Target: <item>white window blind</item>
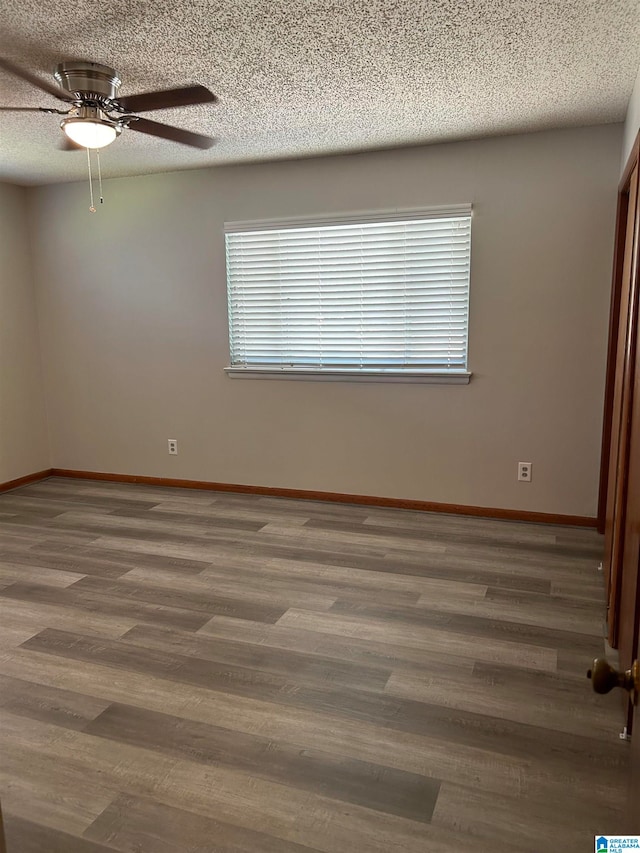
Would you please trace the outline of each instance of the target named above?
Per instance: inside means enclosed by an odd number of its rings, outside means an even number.
[[[325,222],[273,224],[233,224],[226,227],[226,241],[231,367],[249,370],[268,368],[319,371],[463,372],[467,370],[467,345],[471,225],[471,206],[453,209]]]

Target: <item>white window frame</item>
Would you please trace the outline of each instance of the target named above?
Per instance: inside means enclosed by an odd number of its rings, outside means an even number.
[[[329,365],[308,367],[295,365],[252,365],[232,364],[224,369],[230,378],[331,381],[383,382],[446,384],[468,384],[472,375],[468,367],[470,265],[469,261],[469,282],[466,295],[466,343],[464,368],[433,369],[425,367],[383,367],[333,366]],[[225,241],[227,248],[227,273],[230,352],[233,336],[228,257],[228,235],[256,231],[352,224],[381,223],[420,219],[435,219],[455,215],[468,216],[472,221],[472,205],[466,204],[441,207],[379,211],[358,212],[334,216],[230,222],[225,223]]]

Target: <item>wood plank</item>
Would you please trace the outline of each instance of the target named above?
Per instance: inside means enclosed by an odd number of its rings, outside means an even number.
[[[45,540],[28,548],[15,546],[0,548],[0,558],[12,565],[21,565],[41,571],[61,571],[75,574],[76,581],[80,576],[96,574],[101,577],[118,577],[130,569],[129,565],[123,566],[111,560],[101,560],[86,558],[80,555],[85,549],[85,545],[74,546],[68,543],[52,542]]]
[[[90,853],[113,853],[114,847],[108,847],[80,837],[46,827],[27,819],[23,819],[8,813],[5,820],[7,840],[7,853],[46,853]]]
[[[7,842],[7,853],[13,853],[14,849],[20,853],[76,853],[113,853],[114,847],[107,847],[74,835],[64,832],[9,814],[6,818]]]
[[[0,620],[3,626],[32,635],[47,627],[83,631],[93,636],[116,639],[136,625],[138,620],[105,614],[90,610],[84,611],[72,606],[63,606],[49,602],[35,602],[27,598],[26,600],[0,597]]]
[[[67,559],[78,562],[78,569],[73,564],[66,569],[70,571],[79,571],[84,574],[117,577],[124,572],[134,568],[147,567],[157,570],[196,574],[210,566],[208,561],[163,557],[156,555],[148,556],[141,553],[132,553],[128,550],[102,549],[89,544],[77,545],[63,541],[55,542],[44,540],[33,545],[27,556],[31,557],[32,551],[38,558],[46,556],[47,566],[52,559]],[[90,567],[96,567],[93,572]],[[65,568],[63,564],[58,568]]]
[[[311,655],[301,649],[299,641],[294,641],[291,647],[262,645],[250,642],[246,630],[242,641],[227,640],[217,636],[162,630],[150,626],[138,625],[122,637],[123,642],[174,654],[280,675],[313,683],[381,691],[390,677],[392,664],[397,662],[387,658],[379,661],[359,659],[355,660],[346,660],[321,653]],[[263,624],[237,620],[247,626],[248,631],[262,626]]]
[[[375,531],[370,532],[365,530],[361,532],[349,530],[344,531],[331,529],[313,528],[308,524],[303,526],[269,523],[261,527],[260,534],[270,541],[277,543],[280,539],[284,538],[288,541],[296,541],[303,545],[321,548],[326,546],[355,547],[379,552],[394,547],[410,552],[429,553],[444,553],[446,545],[429,539],[422,539],[416,540],[397,537],[396,535],[375,535]]]
[[[68,587],[79,579],[78,573],[62,571],[51,568],[44,568],[27,564],[11,563],[0,559],[0,583],[8,585],[17,582],[26,582],[62,588]]]
[[[428,652],[446,647],[455,655],[490,662],[501,662],[529,668],[553,671],[557,664],[557,651],[551,647],[536,646],[521,642],[483,637],[481,644],[476,636],[419,625],[391,624],[386,619],[338,613],[319,613],[291,608],[276,622],[280,626],[297,628],[348,637],[386,641],[419,649]]]
[[[406,606],[393,604],[387,606],[371,602],[356,602],[349,600],[338,600],[330,609],[330,614],[359,615],[410,626],[438,628],[476,638],[478,642],[493,639],[521,640],[524,645],[561,649],[580,649],[584,641],[582,633],[573,630],[566,624],[562,627],[552,627],[525,620],[522,615],[533,610],[538,613],[544,608],[538,603],[534,609],[526,599],[523,606],[518,604],[524,593],[506,592],[501,619],[499,611],[490,615],[479,613],[467,613],[463,603],[460,613],[450,610],[444,612],[435,608]],[[585,632],[588,637],[602,635],[601,631],[594,629]],[[508,617],[513,610],[519,618],[512,620]],[[553,611],[555,603],[550,601],[549,608]],[[594,614],[594,621],[598,626],[598,618]],[[514,599],[516,604],[509,606]]]
[[[226,600],[250,604],[264,605],[269,609],[274,606],[280,616],[288,606],[297,606],[313,610],[328,610],[336,601],[335,590],[315,584],[279,584],[258,573],[251,573],[232,571],[209,574],[202,572],[196,576],[186,577],[182,574],[167,571],[160,573],[155,569],[139,568],[128,572],[119,578],[122,583],[129,583],[174,591],[179,595],[193,593],[201,602],[210,600],[213,596],[217,601]],[[233,615],[226,609],[225,615]]]
[[[311,577],[317,583],[369,592],[404,592],[417,596],[421,594],[436,597],[468,597],[483,598],[489,586],[475,583],[467,583],[456,578],[447,579],[411,574],[406,575],[392,572],[373,571],[352,566],[347,567],[289,559],[272,559],[265,562],[261,561],[255,566],[269,575],[277,576],[291,582],[296,579],[307,580]],[[215,576],[216,570],[220,567],[218,563],[213,563],[208,569],[204,570],[202,574]],[[249,565],[244,568],[255,568]]]
[[[258,832],[180,809],[149,799],[123,794],[111,803],[86,831],[83,837],[94,839],[109,844],[109,851],[114,849],[126,853],[133,851],[151,851],[155,853],[184,853],[188,851],[215,851],[219,853],[311,853],[311,848]],[[71,848],[54,852],[59,853],[75,853],[75,849]],[[93,848],[87,848],[87,853],[94,853]],[[102,851],[108,848],[99,847],[95,852]],[[84,848],[79,848],[77,853],[84,853]]]
[[[156,624],[190,630],[196,630],[207,621],[209,613],[201,611],[197,612],[152,602],[141,601],[131,597],[110,595],[90,590],[77,589],[75,585],[62,590],[35,584],[16,583],[0,590],[0,597],[33,603],[49,604],[75,608],[81,611],[131,619],[135,622],[151,621]]]
[[[583,606],[573,600],[568,605],[564,598],[533,593],[526,593],[488,588],[484,599],[465,600],[460,597],[456,600],[435,598],[430,595],[421,595],[417,605],[427,610],[469,616],[477,616],[493,620],[505,621],[534,627],[547,628],[592,636],[602,636],[602,611],[601,602],[587,603]]]
[[[5,814],[9,814],[75,835],[80,835],[114,798],[116,789],[108,784],[99,771],[87,768],[87,773],[76,774],[64,754],[68,748],[63,745],[65,736],[71,732],[53,725],[15,715],[2,708],[0,712],[0,739],[2,758],[0,766],[0,796]]]
[[[513,844],[515,849],[522,849],[523,841],[530,853],[538,853],[542,850],[553,850],[561,837],[565,850],[586,851],[592,849],[594,837],[601,835],[614,835],[620,831],[620,818],[618,809],[605,806],[595,814],[587,809],[581,798],[569,793],[562,800],[561,809],[554,803],[541,806],[514,797],[496,798],[479,789],[446,784],[442,787],[434,817],[434,823],[443,828],[450,828],[463,833],[479,843],[507,842]],[[469,843],[473,850],[473,841]]]
[[[175,757],[239,771],[252,777],[275,781],[294,788],[327,795],[335,799],[364,806],[374,810],[428,823],[431,818],[439,790],[439,780],[371,763],[312,749],[301,751],[295,746],[260,736],[244,734],[216,726],[186,721],[178,717],[137,709],[128,705],[113,704],[85,727],[85,731],[114,741],[140,746]]]
[[[23,716],[68,728],[83,730],[86,725],[109,707],[109,702],[75,692],[45,686],[35,683],[0,675],[0,708],[19,716]]]
[[[430,650],[427,655],[423,649],[388,642],[329,634],[278,625],[272,625],[216,616],[196,632],[196,636],[233,640],[242,643],[280,650],[298,650],[308,656],[319,656],[366,666],[375,666],[390,670],[399,665],[408,668],[413,664],[417,670],[446,672],[452,665],[462,672],[472,673],[475,661],[464,657],[458,657],[442,649]]]
[[[33,625],[28,625],[21,621],[17,623],[12,623],[5,620],[0,620],[0,650],[10,649],[19,646],[27,640],[34,636],[38,633],[38,627]]]
[[[324,606],[310,607],[306,609],[326,610],[334,604],[338,598],[362,600],[362,587],[358,584],[351,585],[345,582],[333,584],[322,578],[317,579],[309,572],[304,575],[295,573],[283,577],[279,571],[272,572],[268,565],[250,567],[241,565],[237,560],[233,568],[217,565],[204,571],[188,582],[194,589],[205,583],[254,590],[266,589],[273,596],[277,597],[289,606],[305,607],[304,603],[295,603],[294,596],[301,600],[306,594],[312,602],[316,597],[323,605],[330,599],[331,603]],[[408,585],[403,589],[385,589],[371,585],[367,590],[367,598],[372,601],[400,604],[415,604],[419,597],[419,593],[411,590]],[[134,575],[141,577],[141,573],[137,570]],[[130,574],[126,579],[135,577]],[[167,583],[163,577],[162,582]]]
[[[0,797],[5,815],[11,815],[47,826],[77,836],[82,834],[86,828],[114,797],[114,789],[103,790],[100,797],[90,792],[86,783],[70,787],[66,784],[69,779],[48,781],[42,779],[26,781],[16,777],[15,771],[6,772],[3,766],[0,770]]]
[[[557,678],[552,679],[520,678],[512,671],[501,679],[495,677],[496,667],[491,667],[491,677],[470,677],[451,672],[446,680],[406,673],[396,669],[385,686],[385,693],[407,699],[438,704],[446,707],[567,733],[579,732],[590,737],[606,737],[610,729],[611,705],[618,697],[611,697],[611,701],[598,701],[600,697],[591,694],[576,682]],[[547,675],[539,673],[526,673],[530,676]]]
[[[170,498],[161,501],[149,511],[166,521],[169,515],[174,518],[188,516],[201,518],[206,517],[214,517],[220,519],[241,519],[259,522],[263,525],[272,521],[277,522],[285,519],[289,525],[305,525],[309,520],[311,516],[286,508],[277,506],[270,509],[252,507],[242,500],[231,504],[219,497],[213,502],[209,503],[197,504],[189,498],[175,499]]]
[[[124,529],[130,532],[141,531],[146,534],[158,533],[170,531],[181,536],[207,536],[222,531],[234,534],[248,531],[257,532],[265,526],[263,521],[230,517],[218,518],[212,515],[203,518],[199,515],[171,514],[167,513],[165,517],[141,513],[139,507],[134,505],[123,508],[110,509],[106,507],[104,512],[69,511],[56,516],[56,526],[85,530],[94,530],[101,533],[107,531]]]
[[[218,595],[210,584],[208,595],[202,587],[193,592],[188,587],[183,589],[169,588],[149,583],[138,583],[133,580],[107,580],[96,577],[85,577],[75,582],[72,592],[81,596],[101,595],[111,601],[131,600],[137,603],[147,603],[161,607],[192,614],[192,621],[204,623],[206,616],[223,615],[271,623],[275,623],[287,609],[287,603],[282,601],[277,605],[257,601],[252,598],[252,590],[245,590],[244,595],[235,597]],[[327,603],[325,599],[321,606]]]

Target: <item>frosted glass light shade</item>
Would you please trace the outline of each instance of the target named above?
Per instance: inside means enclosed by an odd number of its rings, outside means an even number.
[[[112,143],[116,138],[118,134],[115,126],[105,121],[77,117],[68,119],[62,122],[62,127],[67,136],[76,144],[88,148],[95,149],[104,147]]]

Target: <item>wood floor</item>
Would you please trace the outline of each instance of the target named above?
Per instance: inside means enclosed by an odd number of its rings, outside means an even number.
[[[0,798],[5,813],[8,853],[304,853],[489,853],[593,850],[593,835],[619,832],[627,778],[627,745],[617,737],[623,723],[619,696],[595,697],[584,674],[592,658],[603,651],[603,594],[599,563],[601,540],[594,531],[260,497],[52,479],[0,496]]]

